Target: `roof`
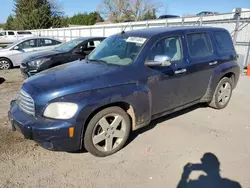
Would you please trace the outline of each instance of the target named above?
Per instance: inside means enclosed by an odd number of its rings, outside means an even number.
[[[149,38],[156,35],[173,32],[190,31],[196,31],[213,30],[226,30],[222,28],[211,27],[195,26],[183,26],[181,27],[167,27],[151,28],[136,30],[124,32],[129,35],[138,36],[142,37]]]
[[[79,37],[72,40],[83,40],[96,39],[104,39],[107,37],[99,37],[94,36],[90,37]]]
[[[53,40],[57,40],[60,41],[60,40],[55,38],[43,36],[31,36],[33,37],[28,37],[20,38],[20,41],[32,39],[37,39],[44,38]]]

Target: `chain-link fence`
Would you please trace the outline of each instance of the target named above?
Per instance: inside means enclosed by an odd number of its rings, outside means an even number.
[[[245,67],[250,61],[250,11],[242,12],[241,13],[241,9],[236,9],[235,12],[228,13],[209,16],[205,16],[199,17],[198,16],[177,18],[142,21],[126,23],[121,23],[100,25],[86,26],[70,28],[59,28],[51,29],[35,30],[31,31],[36,35],[54,37],[63,40],[68,41],[72,39],[80,37],[97,36],[109,36],[113,34],[118,33],[124,30],[127,31],[146,28],[157,27],[162,27],[185,26],[208,26],[221,27],[226,29],[230,32],[234,42],[236,50],[239,56],[239,64],[241,68]]]

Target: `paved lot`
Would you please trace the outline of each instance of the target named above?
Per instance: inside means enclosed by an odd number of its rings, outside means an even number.
[[[250,78],[246,77],[242,77],[229,105],[226,109],[219,111],[202,106],[196,106],[187,110],[160,119],[151,123],[149,127],[141,130],[133,134],[129,143],[124,149],[112,156],[104,158],[98,158],[86,153],[51,152],[40,147],[31,141],[24,140],[19,133],[10,131],[7,119],[7,111],[9,107],[9,102],[16,94],[22,81],[18,68],[10,71],[0,71],[0,188],[5,187],[61,187],[108,188],[148,188],[175,188],[180,180],[183,172],[183,167],[188,163],[201,163],[201,159],[204,153],[211,152],[217,157],[220,163],[220,176],[240,183],[243,188],[250,188],[250,180],[249,176],[250,162],[250,85]],[[189,178],[195,180],[202,174],[207,175],[202,171],[195,170],[190,174]],[[211,158],[210,168],[216,171],[216,165]],[[214,177],[209,174],[205,179],[209,181],[214,181]],[[5,79],[2,84],[1,77]]]

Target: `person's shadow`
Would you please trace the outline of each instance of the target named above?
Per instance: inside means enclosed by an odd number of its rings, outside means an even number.
[[[4,81],[5,83],[5,79],[1,77],[0,78],[0,83],[1,85]]]
[[[181,179],[178,184],[177,188],[241,188],[241,186],[238,182],[227,179],[220,176],[220,163],[218,159],[214,154],[210,153],[205,153],[201,159],[201,163],[197,164],[193,164],[189,163],[185,165],[183,171]],[[201,175],[198,180],[189,180],[189,175],[190,175],[192,171],[202,171],[206,173],[206,177],[205,175]]]

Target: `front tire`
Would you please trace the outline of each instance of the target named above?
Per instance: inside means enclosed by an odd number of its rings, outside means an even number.
[[[217,109],[221,109],[225,108],[228,104],[231,98],[232,94],[232,90],[233,86],[231,78],[225,77],[221,79],[216,88],[215,92],[213,96],[213,98],[209,105],[211,107]]]
[[[11,69],[12,68],[12,64],[10,60],[6,58],[0,58],[0,70],[4,70]]]
[[[99,157],[103,157],[114,154],[122,148],[126,143],[128,139],[131,129],[131,123],[130,119],[128,115],[122,108],[118,107],[109,107],[99,112],[92,118],[88,124],[83,138],[84,142],[84,146],[87,151],[94,155]]]

